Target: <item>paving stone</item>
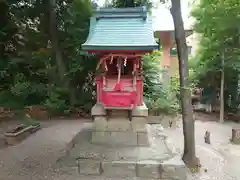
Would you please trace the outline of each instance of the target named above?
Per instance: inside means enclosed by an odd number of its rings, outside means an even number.
[[[106,117],[107,116],[95,116],[94,119],[94,127],[96,131],[106,131],[107,129],[107,122],[108,124]]]
[[[111,132],[111,142],[109,143],[113,144],[124,145],[136,146],[137,144],[137,133],[131,132]]]
[[[148,146],[149,144],[148,133],[142,132],[138,132],[137,135],[137,144],[140,146]]]
[[[136,175],[136,162],[132,161],[109,161],[107,162],[102,162],[103,175],[105,176],[112,177],[135,177]]]
[[[99,161],[87,159],[79,159],[78,162],[79,174],[90,175],[100,175],[102,173],[101,166],[101,162]]]
[[[130,131],[132,130],[130,121],[120,120],[118,120],[110,119],[107,124],[107,130],[110,131]]]
[[[146,123],[147,125],[147,119],[144,117],[132,117],[131,123],[133,131],[136,132],[147,132]]]
[[[160,163],[156,161],[153,161],[148,160],[144,161],[141,161],[137,162],[137,176],[143,178],[153,178],[157,179],[161,178],[161,174]]]

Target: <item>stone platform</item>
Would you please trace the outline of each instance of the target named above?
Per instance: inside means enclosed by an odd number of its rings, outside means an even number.
[[[92,109],[91,113],[93,117],[94,130],[92,132],[92,137],[91,142],[95,144],[99,144],[113,146],[149,146],[149,140],[147,128],[147,124],[148,109],[145,105],[139,106],[130,111],[131,110],[106,110],[103,106],[99,104],[95,104]]]
[[[67,168],[65,169],[75,169],[75,172],[81,175],[115,178],[134,178],[138,177],[141,179],[150,179],[173,180],[186,180],[187,170],[183,162],[180,157],[175,155],[168,146],[166,142],[166,136],[159,132],[150,125],[146,126],[148,134],[149,144],[148,146],[125,146],[119,145],[114,146],[110,143],[108,144],[94,144],[92,140],[95,129],[94,123],[90,129],[90,127],[80,132],[72,141],[68,148],[67,153],[61,160],[61,164]]]

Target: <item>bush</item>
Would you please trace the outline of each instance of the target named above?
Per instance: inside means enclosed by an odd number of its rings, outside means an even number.
[[[69,110],[68,90],[61,88],[54,87],[49,93],[47,98],[44,104],[50,111],[57,114],[57,113],[61,113],[66,111]]]
[[[144,100],[149,109],[150,113],[155,114],[153,115],[158,115],[162,113],[167,114],[174,114],[178,112],[179,108],[179,102],[176,95],[179,91],[179,85],[178,80],[177,78],[173,78],[169,86],[163,84],[161,80],[161,75],[166,72],[163,71],[165,70],[160,68],[160,60],[161,52],[157,51],[154,52],[150,54],[146,54],[143,58],[144,82]]]

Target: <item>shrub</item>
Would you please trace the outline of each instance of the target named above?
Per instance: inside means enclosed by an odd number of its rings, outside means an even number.
[[[149,109],[150,113],[155,114],[153,115],[158,115],[161,113],[168,114],[172,114],[176,113],[179,109],[179,102],[176,96],[179,91],[178,86],[179,84],[176,78],[172,79],[169,86],[163,83],[161,79],[161,76],[164,72],[165,74],[164,69],[160,69],[160,60],[161,52],[157,51],[154,52],[150,54],[146,54],[143,58],[144,82],[144,100]]]

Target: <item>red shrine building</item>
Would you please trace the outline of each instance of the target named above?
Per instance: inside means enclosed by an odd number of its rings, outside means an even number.
[[[82,46],[82,49],[90,53],[98,53],[101,57],[98,62],[96,79],[97,89],[97,104],[102,106],[105,110],[112,109],[131,110],[137,107],[144,106],[143,99],[143,76],[142,61],[141,57],[146,53],[151,52],[156,49],[158,49],[158,45],[155,41],[151,18],[147,15],[147,11],[145,7],[137,7],[139,8],[109,9],[99,9],[91,19],[89,36],[86,41]]]

